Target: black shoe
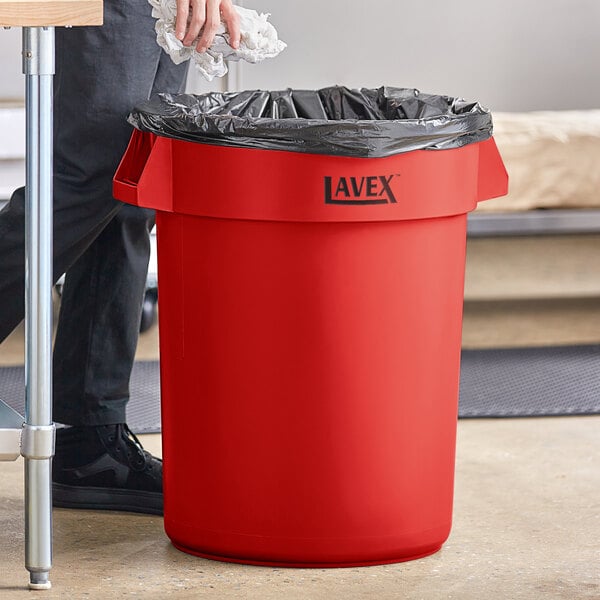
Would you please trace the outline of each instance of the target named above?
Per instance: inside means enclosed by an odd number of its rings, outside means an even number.
[[[73,427],[57,430],[56,451],[53,463],[53,503],[54,507],[126,511],[162,515],[163,511],[162,478],[162,462],[143,449],[139,441],[125,424],[92,427]]]

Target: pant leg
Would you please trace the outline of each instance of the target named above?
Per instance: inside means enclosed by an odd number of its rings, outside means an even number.
[[[172,66],[155,43],[154,23],[146,0],[106,0],[105,5],[105,24],[104,28],[57,29],[57,74],[55,78],[54,278],[71,268],[122,210],[123,205],[112,198],[112,176],[127,143],[131,130],[125,119],[132,106],[150,95],[156,82],[156,90],[179,91],[185,76],[185,66]],[[94,281],[101,281],[102,266],[91,268],[87,279],[80,274],[94,257],[108,270],[115,270],[112,284],[121,289],[135,277],[144,279],[147,261],[149,215],[128,209],[116,222],[122,224],[122,232],[116,223],[103,238],[103,249],[121,243],[121,252],[106,253],[95,249],[67,279],[66,302],[59,322],[55,377],[57,397],[55,403],[56,420],[69,423],[112,422],[116,411],[122,417],[125,394],[104,393],[107,388],[125,390],[123,369],[110,368],[124,361],[124,355],[106,356],[106,372],[117,381],[111,386],[104,383],[103,391],[93,391],[99,378],[89,374],[79,379],[84,382],[78,391],[67,381],[88,368],[87,355],[68,351],[83,337],[88,340],[87,348],[91,350],[97,324],[104,324],[106,319],[96,318],[104,300],[93,301]],[[4,339],[24,317],[24,195],[22,189],[17,191],[0,215],[0,296],[2,303],[0,314],[0,340]],[[132,319],[139,325],[139,308],[134,308],[137,315],[128,313],[133,302],[114,311],[113,327],[104,336],[123,336],[121,324]],[[121,260],[122,255],[133,265],[131,269],[115,269],[111,261]],[[135,344],[128,341],[127,360],[134,355]],[[93,311],[69,309],[86,303]],[[104,405],[114,399],[117,410],[110,410]],[[88,397],[87,404],[80,403],[83,397]],[[62,394],[62,379],[67,390]],[[141,227],[144,231],[145,239],[139,234]]]
[[[0,300],[1,304],[0,319],[0,344],[22,320],[24,316],[25,205],[25,197],[24,188],[19,188],[12,196],[9,202],[0,213]],[[107,203],[99,196],[90,194],[86,202],[69,204],[60,200],[73,199],[68,195],[61,196],[54,202],[54,257],[53,261],[54,281],[58,279],[100,232],[120,208],[115,202]]]
[[[154,212],[125,205],[109,223],[98,237],[67,273],[63,290],[54,354],[54,420],[74,425],[95,425],[125,422],[125,408],[129,395],[129,381],[137,343],[150,248],[149,231],[154,223]]]
[[[125,119],[133,104],[148,97],[161,63],[161,51],[155,43],[150,8],[145,0],[106,0],[105,5],[105,28],[56,28],[56,67],[54,105],[54,273],[57,278],[68,269],[85,250],[123,205],[112,198],[112,173],[126,146],[131,129]],[[0,296],[3,305],[0,314],[0,341],[4,339],[22,319],[24,314],[24,188],[14,193],[9,203],[0,213]],[[132,43],[136,33],[140,39],[138,44]]]
[[[54,352],[54,404],[56,421],[76,425],[112,424],[125,421],[125,408],[129,395],[129,382],[137,343],[150,249],[149,233],[154,224],[154,212],[118,203],[119,209],[100,234],[66,274]],[[184,85],[186,66],[176,67],[156,45],[153,20],[146,0],[109,3],[106,9],[104,29],[79,30],[78,35],[62,40],[62,56],[66,63],[71,53],[82,47],[90,48],[95,57],[103,57],[103,61],[95,61],[91,72],[74,74],[64,70],[60,82],[61,113],[63,118],[76,109],[77,102],[67,90],[93,90],[91,100],[96,110],[85,125],[94,147],[100,138],[105,160],[100,164],[93,152],[85,171],[87,180],[103,186],[106,198],[112,202],[112,177],[129,140],[131,129],[124,120],[134,105],[157,91],[179,92]],[[77,143],[79,130],[65,126],[64,121],[57,126],[58,157],[67,168],[78,161]],[[121,6],[134,7],[134,14],[125,11]]]

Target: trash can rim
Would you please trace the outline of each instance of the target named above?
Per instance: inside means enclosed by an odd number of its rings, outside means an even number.
[[[414,88],[395,88],[389,87],[352,89],[338,86],[317,90],[285,90],[281,91],[249,90],[237,93],[210,92],[203,94],[159,94],[136,106],[129,116],[129,123],[140,130],[175,139],[236,147],[367,158],[379,158],[420,149],[442,150],[455,148],[489,139],[492,134],[492,118],[490,110],[478,103],[455,97],[422,93]]]

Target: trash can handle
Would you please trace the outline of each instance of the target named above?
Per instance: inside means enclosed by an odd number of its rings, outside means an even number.
[[[493,137],[483,142],[479,143],[479,161],[478,184],[478,191],[477,200],[478,202],[503,196],[508,193],[508,174]]]
[[[174,209],[174,195],[173,190],[175,179],[173,172],[173,145],[171,139],[135,129],[113,180],[113,193],[115,198],[130,204],[172,213]],[[491,138],[470,147],[474,152],[478,152],[478,163],[471,163],[477,168],[476,201],[482,201],[506,195],[508,188],[508,175],[494,139]],[[241,210],[239,204],[232,203],[224,207],[220,205],[216,214],[212,205],[208,213],[213,216],[232,216],[233,207]],[[178,210],[192,210],[192,214],[206,214],[198,209],[200,205],[196,200],[191,204],[179,197],[177,202]],[[231,153],[232,149],[210,146],[211,156],[220,153]],[[248,165],[255,164],[254,153],[262,151],[252,149],[245,153]],[[426,156],[430,158],[433,152],[419,151],[409,155]],[[195,152],[207,152],[202,144],[194,144]],[[240,214],[249,218],[246,202]],[[322,170],[323,157],[319,157],[317,173]],[[302,161],[310,161],[312,155],[302,155]],[[253,191],[244,187],[242,197]],[[452,155],[460,153],[460,149],[447,151]],[[193,161],[201,162],[197,155],[193,154]],[[337,162],[335,159],[327,156],[327,160]],[[231,196],[236,199],[240,194],[236,193]],[[473,190],[472,184],[469,179],[469,188]],[[177,154],[179,162],[182,153]],[[352,162],[358,159],[344,159]],[[265,214],[261,212],[261,218],[265,218]],[[231,161],[230,155],[224,158]],[[394,213],[393,218],[397,219],[398,215]],[[401,157],[394,157],[398,162]],[[191,151],[184,155],[192,155]],[[476,207],[471,205],[470,211]]]
[[[148,132],[143,132],[136,129],[133,133],[125,153],[120,163],[113,180],[113,193],[114,197],[128,203],[143,207],[167,211],[172,211],[171,156],[171,145],[169,140]],[[147,201],[152,201],[150,206]]]

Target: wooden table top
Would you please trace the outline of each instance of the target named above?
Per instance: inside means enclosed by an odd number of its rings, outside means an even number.
[[[0,0],[0,26],[31,27],[56,26],[84,26],[103,25],[103,0]]]

